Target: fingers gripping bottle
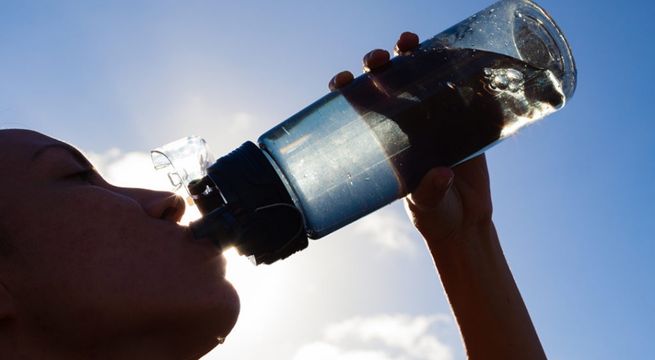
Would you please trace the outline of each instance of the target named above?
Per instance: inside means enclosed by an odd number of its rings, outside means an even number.
[[[561,108],[572,95],[576,85],[576,69],[568,43],[550,16],[536,4],[527,0],[502,0],[424,42],[414,51],[395,58],[382,68],[360,76],[344,88],[326,95],[259,137],[259,147],[250,141],[214,162],[209,157],[200,138],[186,138],[153,151],[153,160],[158,168],[173,166],[169,176],[176,183],[185,185],[204,217],[191,224],[195,237],[212,239],[220,247],[234,246],[241,254],[250,256],[258,263],[272,263],[306,247],[308,238],[318,239],[412,192],[428,170],[436,166],[454,166],[481,153],[523,127]]]

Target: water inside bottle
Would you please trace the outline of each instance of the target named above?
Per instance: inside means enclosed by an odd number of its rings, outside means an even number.
[[[525,125],[541,118],[563,106],[565,99],[560,82],[551,71],[533,66],[517,59],[496,53],[472,49],[429,48],[416,50],[413,54],[395,58],[388,66],[358,78],[342,90],[327,95],[263,135],[259,140],[262,147],[274,160],[290,187],[295,202],[303,210],[308,236],[319,238],[413,191],[428,169],[437,166],[454,166],[480,153]]]

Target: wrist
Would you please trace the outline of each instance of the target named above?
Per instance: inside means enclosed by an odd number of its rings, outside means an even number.
[[[435,258],[442,256],[451,256],[455,253],[466,253],[475,249],[476,253],[483,249],[492,250],[488,247],[492,243],[497,243],[498,239],[494,224],[490,217],[461,226],[457,229],[453,229],[450,233],[445,236],[436,237],[424,236],[427,246]]]
[[[543,350],[503,253],[492,221],[489,220],[467,227],[448,240],[429,245],[443,286],[463,337],[470,359],[500,358],[505,359],[546,359]]]

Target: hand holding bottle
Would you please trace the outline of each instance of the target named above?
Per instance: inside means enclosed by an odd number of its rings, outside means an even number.
[[[489,179],[485,157],[483,154],[451,169],[447,167],[437,167],[428,172],[423,178],[418,188],[406,198],[406,208],[412,221],[427,241],[432,251],[436,251],[441,242],[464,240],[463,235],[469,231],[475,231],[476,227],[482,226],[488,228],[491,224],[491,216],[492,210],[489,186]],[[390,55],[386,50],[376,49],[366,54],[363,59],[364,71],[385,71],[381,69],[390,61]],[[394,51],[397,56],[404,56],[419,46],[419,39],[416,34],[409,32],[403,32],[397,42]],[[347,71],[343,71],[333,77],[329,83],[329,89],[335,90],[345,86],[353,80],[353,74]]]

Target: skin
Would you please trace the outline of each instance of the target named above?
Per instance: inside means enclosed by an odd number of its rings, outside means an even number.
[[[77,150],[61,142],[35,132],[23,130],[1,130],[0,135],[0,172],[12,175],[0,177],[1,233],[10,235],[11,251],[0,259],[0,351],[4,358],[47,359],[132,358],[181,359],[196,358],[212,349],[218,343],[217,338],[226,336],[235,323],[239,310],[239,300],[233,288],[224,278],[225,260],[210,242],[194,242],[188,228],[176,224],[185,210],[183,201],[172,193],[116,187],[105,182]]]
[[[545,354],[502,251],[492,219],[492,205],[488,171],[485,156],[481,155],[452,169],[445,167],[434,168],[427,173],[414,193],[409,195],[405,202],[407,212],[413,223],[422,235],[433,258],[443,286],[458,324],[467,354],[469,359],[546,359]],[[380,69],[390,61],[390,55],[386,50],[376,49],[363,56],[364,72]],[[406,55],[418,47],[419,41],[417,34],[406,32],[400,35],[394,51],[397,56]],[[329,83],[329,89],[336,91],[354,79],[350,72],[344,71],[334,76]]]

